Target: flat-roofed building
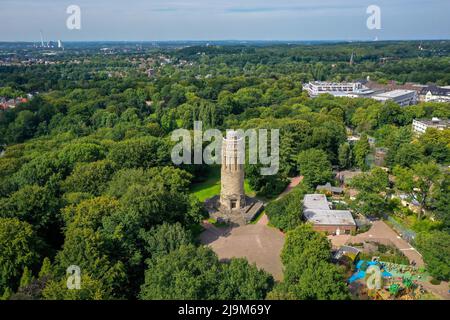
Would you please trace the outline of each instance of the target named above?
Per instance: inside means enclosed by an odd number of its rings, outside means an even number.
[[[450,128],[450,121],[449,119],[445,120],[442,120],[438,118],[432,118],[431,120],[429,119],[414,119],[413,122],[412,126],[413,132],[419,135],[424,134],[428,128],[434,128],[439,130],[443,130],[449,128]]]
[[[350,211],[346,210],[332,210],[325,195],[321,194],[309,194],[304,196],[303,205],[303,217],[309,222],[313,224],[313,229],[317,231],[324,232],[328,234],[338,235],[345,234],[349,234],[353,231],[356,231],[356,224]]]
[[[383,93],[379,93],[372,96],[373,99],[381,102],[392,101],[400,105],[401,106],[406,106],[413,105],[417,104],[418,100],[418,96],[417,91],[413,90],[394,90],[392,91],[385,92]]]
[[[346,96],[350,94],[353,94],[362,90],[363,90],[363,85],[360,83],[353,83],[341,82],[343,83],[328,82],[314,81],[309,83],[305,85],[305,88],[308,92],[311,97],[316,97],[321,94],[330,94],[334,96]]]

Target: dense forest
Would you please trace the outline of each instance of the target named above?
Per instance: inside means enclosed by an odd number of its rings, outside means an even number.
[[[449,280],[450,238],[450,130],[429,130],[418,138],[411,131],[412,120],[418,118],[450,118],[450,104],[433,102],[404,107],[391,102],[383,103],[370,99],[341,98],[325,95],[311,100],[303,89],[303,83],[313,80],[349,81],[368,78],[383,84],[391,80],[425,84],[450,85],[450,42],[426,41],[303,45],[204,45],[184,47],[113,47],[106,53],[101,46],[74,44],[55,56],[45,56],[41,50],[14,48],[14,57],[0,46],[0,60],[10,62],[35,58],[50,62],[31,64],[10,63],[0,65],[0,96],[13,98],[31,93],[34,97],[13,109],[0,110],[0,147],[4,151],[0,158],[0,294],[5,299],[349,299],[342,270],[330,262],[331,247],[325,236],[314,231],[300,219],[301,197],[319,184],[334,182],[333,169],[361,168],[365,174],[352,182],[359,193],[351,205],[353,210],[364,215],[410,216],[419,235],[416,241],[432,275],[441,280]],[[255,165],[246,166],[247,180],[259,196],[272,200],[283,191],[290,177],[304,175],[303,183],[284,199],[270,203],[266,210],[272,224],[287,233],[282,259],[285,268],[283,282],[276,282],[271,275],[242,259],[221,262],[212,250],[199,244],[200,223],[208,217],[203,205],[191,192],[191,186],[207,179],[212,169],[205,165],[174,165],[171,161],[171,132],[178,128],[192,129],[196,120],[203,122],[204,128],[280,129],[280,170],[275,176],[260,176]],[[426,215],[415,216],[387,196],[398,190],[418,200]],[[394,183],[385,171],[367,164],[366,158],[374,149],[367,137],[376,138],[376,147],[387,148],[386,165]],[[83,271],[83,290],[66,290],[66,268],[77,264]],[[362,138],[354,145],[347,142],[349,132]],[[348,63],[353,52],[354,63]]]

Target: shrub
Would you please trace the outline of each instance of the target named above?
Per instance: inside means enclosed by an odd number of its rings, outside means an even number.
[[[288,231],[294,229],[301,224],[302,205],[302,201],[305,193],[307,192],[305,187],[301,185],[295,188],[292,192],[288,194],[283,198],[273,202],[269,203],[266,208],[266,212],[271,224],[276,227],[284,231]]]

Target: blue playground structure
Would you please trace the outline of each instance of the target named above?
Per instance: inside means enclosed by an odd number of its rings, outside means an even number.
[[[362,270],[361,267],[362,267],[365,262],[367,267],[367,268],[373,265],[378,265],[380,268],[383,277],[386,278],[392,277],[392,274],[388,272],[385,270],[385,266],[381,263],[377,261],[371,261],[359,260],[357,264],[356,265],[356,269],[357,271],[348,279],[348,283],[350,284],[355,281],[365,278],[366,272],[366,270]]]

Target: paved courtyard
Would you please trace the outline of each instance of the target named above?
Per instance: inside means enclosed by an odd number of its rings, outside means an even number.
[[[263,223],[253,224],[243,226],[218,228],[211,224],[205,222],[203,225],[205,230],[200,237],[202,244],[208,245],[214,250],[221,260],[233,258],[246,258],[250,263],[254,263],[260,268],[272,274],[276,280],[282,280],[282,265],[280,255],[284,242],[284,234],[278,230],[267,226]]]
[[[284,244],[285,235],[277,229],[268,226],[269,219],[264,213],[256,224],[222,228],[218,228],[207,222],[202,223],[205,230],[200,237],[201,243],[211,247],[221,259],[229,259],[233,257],[240,258],[246,258],[250,263],[254,263],[260,268],[272,274],[276,280],[281,281],[283,276],[283,267],[280,256],[281,251]],[[290,183],[282,194],[277,198],[279,199],[288,193],[302,181],[303,177],[296,177],[291,179]]]

